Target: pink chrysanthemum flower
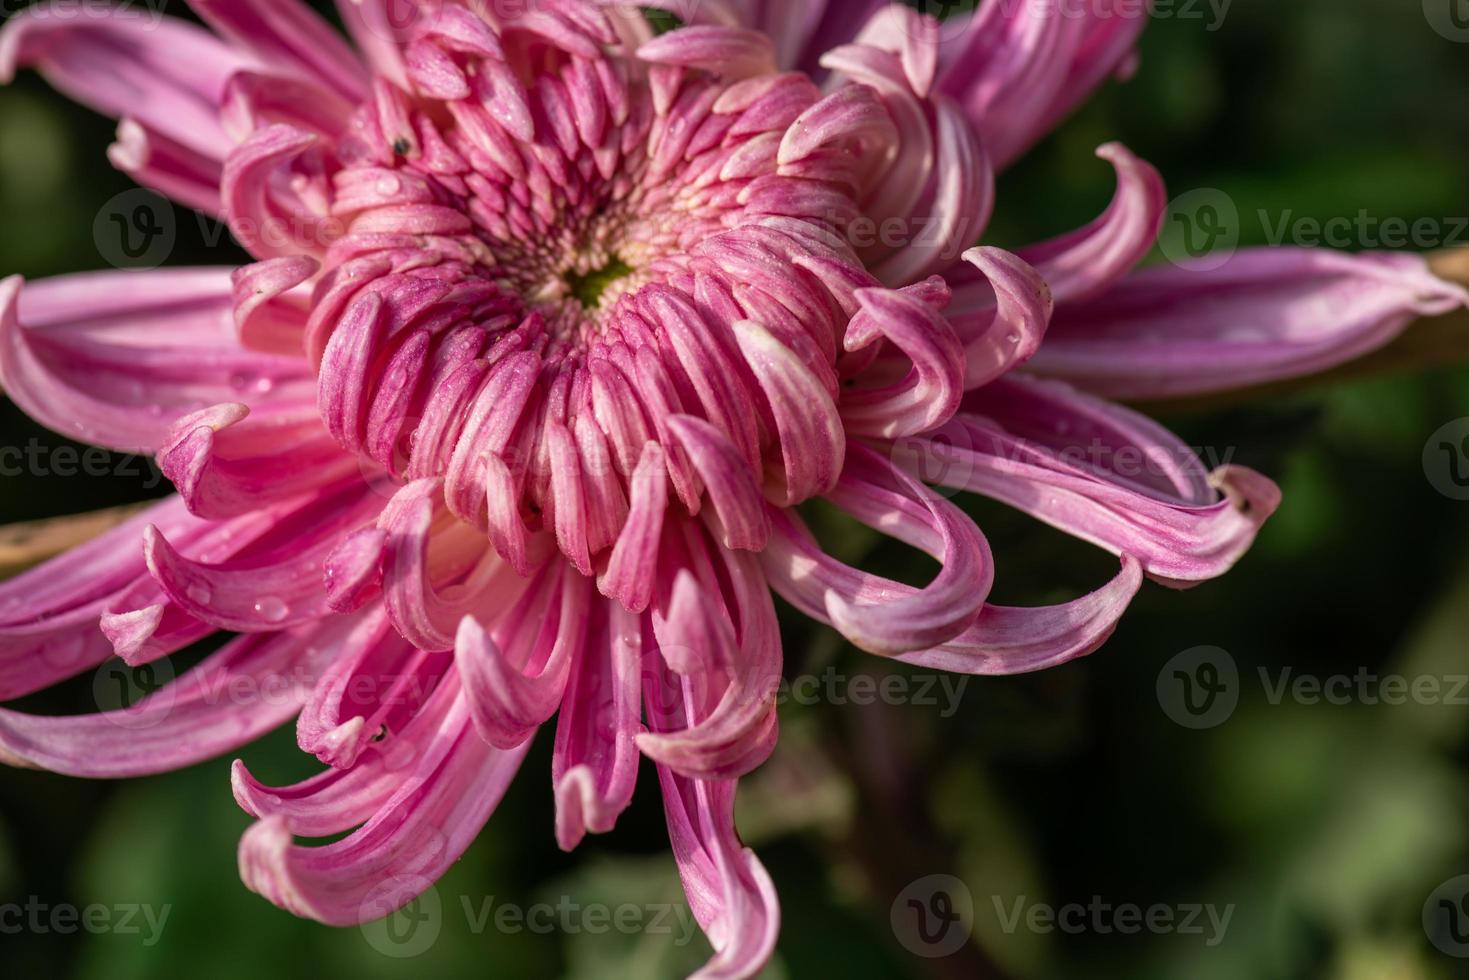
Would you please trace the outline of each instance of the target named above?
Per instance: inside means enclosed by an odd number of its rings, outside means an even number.
[[[64,92],[122,120],[111,160],[146,186],[223,219],[258,262],[245,268],[119,272],[0,284],[0,381],[14,402],[59,433],[104,447],[154,453],[179,493],[95,541],[0,587],[0,700],[20,697],[119,657],[134,666],[163,658],[220,631],[240,634],[175,682],[126,710],[76,718],[0,712],[0,758],[92,778],[154,773],[226,753],[298,714],[299,744],[329,768],[299,785],[266,788],[236,763],[234,795],[259,820],[241,841],[240,868],[247,885],[294,913],[341,925],[385,914],[455,862],[498,804],[538,728],[556,716],[553,775],[560,845],[610,829],[632,795],[640,754],[657,764],[676,859],[693,909],[718,952],[703,976],[750,976],[772,953],[779,917],[770,878],[734,832],[735,781],[771,754],[782,657],[772,591],[873,654],[976,675],[1038,670],[1094,651],[1147,577],[1179,587],[1220,575],[1240,557],[1279,500],[1268,479],[1235,466],[1210,474],[1176,437],[1103,398],[1198,393],[1316,370],[1384,343],[1412,319],[1465,301],[1412,257],[1287,250],[1242,253],[1213,271],[1169,266],[1133,272],[1158,236],[1166,198],[1155,170],[1116,144],[1099,151],[1118,171],[1116,200],[1091,226],[1017,254],[977,247],[994,202],[994,176],[1130,60],[1143,19],[1132,4],[1061,17],[1052,3],[989,2],[967,20],[943,24],[882,0],[664,3],[689,25],[657,37],[637,10],[581,0],[539,0],[503,16],[479,3],[423,2],[394,24],[386,0],[341,0],[356,51],[297,0],[190,0],[208,26],[26,11],[0,35],[0,79],[34,66]],[[1119,575],[1095,593],[1059,607],[1019,610],[986,603],[994,571],[985,538],[962,510],[919,479],[997,498],[1121,557]],[[794,507],[817,497],[942,564],[928,586],[916,589],[840,563],[805,528]],[[351,832],[324,847],[294,841]]]

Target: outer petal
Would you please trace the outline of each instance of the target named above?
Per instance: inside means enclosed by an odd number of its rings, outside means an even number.
[[[1144,580],[1140,562],[1124,553],[1120,573],[1104,587],[1072,602],[1041,608],[1016,608],[986,604],[974,626],[948,643],[930,650],[901,655],[897,659],[931,669],[979,675],[1008,675],[1049,669],[1095,652],[1111,635]]]
[[[1034,369],[1111,397],[1138,398],[1194,395],[1309,374],[1361,356],[1389,342],[1415,318],[1445,313],[1469,302],[1466,290],[1433,277],[1422,258],[1400,254],[1349,254],[1307,249],[1243,250],[1217,269],[1163,265],[1134,274],[1104,296],[1059,310],[1045,344],[1032,363]]]
[[[251,60],[195,26],[168,17],[154,21],[139,8],[119,9],[106,18],[42,6],[28,9],[9,20],[0,36],[0,83],[9,82],[18,67],[34,66],[70,97],[114,118],[131,117],[142,125],[217,162],[222,161],[232,145],[217,119],[225,85],[231,73],[250,66]]]
[[[773,883],[753,853],[741,845],[734,824],[734,780],[697,780],[678,775],[672,768],[660,765],[658,771],[674,854],[692,910],[717,953],[695,978],[745,978],[754,976],[771,957],[779,929],[779,911]],[[711,704],[721,703],[724,693],[715,687],[699,690],[652,663],[646,675],[649,726],[655,734],[695,727],[707,719]]]
[[[587,832],[608,832],[633,796],[640,757],[633,739],[641,727],[640,685],[644,630],[639,618],[613,599],[593,605],[589,634],[593,640],[576,660],[563,700],[553,749],[552,776],[556,801],[556,837],[563,850],[573,850]]]
[[[693,523],[681,523],[679,540],[670,541],[663,561],[664,571],[660,601],[651,616],[662,659],[676,675],[677,686],[663,695],[696,703],[689,727],[673,732],[654,731],[637,737],[639,748],[653,759],[690,778],[724,779],[743,775],[764,761],[774,748],[777,729],[775,696],[782,669],[779,630],[766,582],[753,555],[713,548],[703,528]],[[650,715],[664,706],[649,705]],[[724,566],[716,571],[715,560]]]
[[[1042,274],[1017,256],[996,248],[982,247],[965,252],[964,259],[970,268],[967,277],[977,274],[984,278],[960,288],[948,313],[964,345],[964,389],[980,388],[1030,360],[1040,348],[1051,321],[1054,306],[1050,290]]]
[[[310,79],[348,99],[359,102],[368,95],[367,74],[364,66],[340,35],[300,0],[189,0],[189,6],[220,34],[272,67]]]
[[[965,352],[951,324],[920,296],[904,291],[865,289],[855,292],[863,310],[849,323],[845,344],[849,351],[858,350],[884,337],[910,360],[913,368],[897,383],[878,388],[855,388],[844,391],[839,408],[848,435],[867,435],[887,438],[927,431],[945,422],[957,408],[963,391]]]
[[[736,782],[689,780],[659,766],[670,840],[691,908],[717,953],[702,969],[692,975],[691,980],[731,980],[756,976],[772,956],[780,927],[780,913],[774,883],[752,851],[741,844],[733,822]]]
[[[233,766],[232,785],[237,802],[253,817],[280,817],[292,834],[320,837],[340,833],[369,821],[414,774],[417,762],[438,744],[440,731],[459,698],[459,688],[450,669],[446,683],[439,683],[426,693],[428,700],[411,713],[406,723],[378,738],[366,738],[350,768],[334,768],[286,787],[268,787],[256,780],[238,759]],[[319,686],[334,685],[335,664],[325,672]]]
[[[1148,5],[1127,0],[1099,0],[1063,10],[1053,0],[988,0],[956,35],[950,24],[945,31],[954,36],[941,52],[938,87],[960,101],[1000,167],[1012,162],[1078,106],[1108,76],[1126,69],[1136,41],[1151,14]]]
[[[239,853],[240,874],[246,885],[286,910],[332,925],[351,925],[380,918],[416,897],[462,855],[497,806],[530,745],[502,752],[488,747],[475,733],[463,700],[457,701],[414,771],[362,827],[340,841],[320,847],[295,846],[286,816],[270,816],[250,828],[242,838]]]
[[[1079,301],[1103,292],[1135,268],[1151,250],[1162,227],[1168,204],[1166,188],[1158,171],[1116,142],[1100,146],[1097,155],[1115,166],[1119,184],[1109,208],[1091,224],[1067,235],[1020,250],[1020,257],[1035,266],[1048,283],[1056,303]]]
[[[311,684],[347,623],[342,620],[324,629],[318,624],[282,633],[243,637],[232,641],[193,670],[126,709],[73,717],[41,717],[0,709],[0,761],[89,778],[116,778],[163,772],[199,762],[249,742],[286,721],[299,710]]]
[[[97,626],[110,601],[147,573],[142,544],[144,528],[156,524],[181,541],[194,541],[207,525],[187,513],[180,498],[170,497],[95,539],[0,584],[0,701],[22,697],[99,665],[114,653],[112,644]]]
[[[9,397],[34,418],[70,438],[125,451],[154,451],[163,445],[174,422],[205,404],[280,397],[311,382],[301,361],[243,351],[233,339],[229,270],[169,270],[154,272],[107,272],[47,279],[24,287],[18,276],[0,283],[0,381]]]
[[[496,610],[503,617],[488,630],[470,615],[461,622],[455,645],[455,660],[468,697],[476,729],[489,744],[499,748],[513,748],[528,739],[538,727],[553,715],[563,698],[572,664],[587,654],[587,629],[592,598],[590,581],[565,564],[531,588],[527,598],[508,610]],[[559,588],[549,585],[559,576]]]
[[[1279,490],[1267,479],[1241,467],[1225,466],[1207,475],[1193,450],[1146,419],[1058,384],[1007,378],[969,396],[961,414],[928,445],[912,439],[901,448],[916,451],[914,461],[934,482],[987,494],[1113,553],[1137,556],[1148,575],[1171,586],[1194,583],[1222,575],[1247,551],[1260,527],[1279,505]]]
[[[772,512],[774,532],[763,559],[772,588],[808,616],[834,626],[854,644],[875,654],[893,656],[946,643],[973,625],[993,584],[993,569],[987,542],[967,516],[902,473],[870,449],[856,447],[832,501],[862,522],[923,550],[944,565],[931,584],[922,590],[854,569],[825,554],[791,510]]]

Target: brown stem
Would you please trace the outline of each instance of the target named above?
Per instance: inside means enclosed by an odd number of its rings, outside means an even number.
[[[923,769],[911,749],[900,710],[879,700],[852,715],[845,737],[827,738],[829,755],[852,779],[859,796],[852,827],[843,844],[843,851],[860,866],[877,895],[893,897],[920,876],[948,872],[957,864],[954,852],[930,814]],[[980,944],[977,935],[950,956],[918,961],[935,977],[944,980],[1006,980],[1007,974]]]
[[[0,526],[0,579],[8,578],[74,547],[85,543],[133,516],[146,505],[128,505],[82,514]]]

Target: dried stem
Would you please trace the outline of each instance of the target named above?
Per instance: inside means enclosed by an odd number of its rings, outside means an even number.
[[[0,579],[8,578],[92,539],[116,526],[136,514],[145,506],[134,504],[82,514],[15,524],[0,527]]]

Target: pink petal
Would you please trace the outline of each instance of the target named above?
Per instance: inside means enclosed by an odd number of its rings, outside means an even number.
[[[692,26],[671,31],[645,43],[637,51],[637,58],[651,64],[703,69],[731,79],[763,74],[774,70],[774,52],[770,39],[759,32],[719,26]]]
[[[756,975],[772,954],[779,929],[780,913],[773,883],[753,852],[741,845],[734,824],[735,781],[690,779],[665,766],[657,767],[673,851],[692,911],[717,952],[695,978],[742,978]],[[649,724],[653,732],[676,730],[701,723],[708,708],[692,697],[668,699],[663,692],[677,692],[683,687],[672,678],[649,673]]]
[[[1019,257],[999,249],[984,247],[966,251],[964,259],[983,279],[956,292],[949,316],[964,341],[964,388],[982,387],[1030,360],[1040,348],[1052,318],[1053,304],[1049,287],[1039,272]]]
[[[246,886],[293,913],[332,925],[353,925],[385,916],[423,892],[462,855],[498,804],[517,771],[530,743],[505,752],[488,747],[475,733],[462,697],[457,701],[413,772],[359,830],[334,843],[317,847],[294,845],[288,818],[272,815],[252,826],[241,839],[239,854],[240,874]]]
[[[220,215],[222,207],[219,192],[222,169],[221,161],[192,148],[144,125],[134,118],[124,117],[118,128],[116,141],[108,150],[108,158],[117,169],[127,174],[137,183],[187,206],[214,216]]]
[[[1097,0],[1061,16],[1053,0],[1019,0],[987,3],[969,17],[962,31],[943,47],[940,58],[939,89],[953,96],[964,108],[999,167],[1004,168],[1048,132],[1126,62],[1149,16],[1148,6],[1124,0]],[[954,24],[947,24],[944,33],[954,35]]]
[[[1062,378],[1096,393],[1119,398],[1169,397],[1202,394],[1310,374],[1367,354],[1395,338],[1407,325],[1422,316],[1439,315],[1469,303],[1469,293],[1432,275],[1421,257],[1403,254],[1370,253],[1354,255],[1321,250],[1272,248],[1240,251],[1216,269],[1161,265],[1132,275],[1102,297],[1060,309],[1044,346],[1031,364],[1039,372]]]
[[[168,442],[157,454],[159,467],[188,503],[192,513],[211,518],[228,518],[351,479],[367,484],[358,460],[344,452],[325,430],[310,401],[264,406],[254,413],[237,403],[206,408],[177,421]]]
[[[829,499],[861,522],[923,550],[942,564],[942,569],[926,588],[918,589],[848,567],[823,552],[792,510],[774,512],[772,540],[762,559],[772,588],[806,615],[834,626],[855,645],[879,655],[893,656],[946,643],[970,628],[979,614],[994,579],[988,544],[969,518],[870,449],[854,447],[846,472]]]
[[[189,0],[190,7],[220,35],[261,61],[277,69],[308,79],[352,102],[361,101],[367,95],[367,73],[362,63],[336,31],[300,0]]]
[[[177,680],[164,686],[128,708],[82,716],[36,716],[0,709],[0,762],[89,778],[118,778],[162,772],[191,765],[250,742],[289,719],[299,710],[317,670],[333,651],[333,642],[349,623],[340,621],[325,628],[316,623],[293,631],[237,638]]]
[[[845,452],[845,436],[838,413],[823,385],[798,356],[764,327],[752,321],[741,321],[733,326],[741,352],[754,373],[776,420],[784,466],[779,488],[774,491],[786,506],[830,490],[840,474]]]
[[[677,568],[653,612],[652,620],[662,659],[680,682],[662,696],[700,698],[695,720],[681,730],[641,734],[636,741],[645,755],[685,777],[709,779],[737,778],[763,763],[775,746],[775,693],[781,677],[781,650],[778,626],[768,588],[756,558],[748,553],[714,549],[698,525],[683,525],[682,550],[671,541],[664,567]],[[726,579],[717,578],[712,562],[719,561]],[[720,581],[729,582],[727,598]]]
[[[880,387],[855,387],[844,390],[838,407],[848,435],[890,438],[926,431],[946,421],[957,409],[964,390],[965,351],[951,324],[929,303],[909,290],[863,289],[855,294],[863,309],[849,323],[844,346],[853,352],[885,337],[911,364],[910,370],[896,382]],[[853,380],[860,386],[861,375]]]
[[[640,729],[640,685],[644,630],[639,618],[614,601],[593,603],[588,633],[590,641],[575,661],[563,699],[553,750],[552,775],[556,804],[556,837],[562,850],[573,850],[587,833],[609,832],[633,796],[640,757],[633,738]]]
[[[1215,578],[1233,566],[1251,545],[1260,527],[1279,505],[1279,491],[1266,479],[1240,467],[1225,466],[1208,475],[1194,452],[1156,425],[1130,411],[1075,392],[1060,384],[1011,378],[971,394],[963,412],[928,444],[915,438],[902,448],[916,450],[916,465],[937,483],[982,493],[1005,502],[1071,534],[1115,553],[1135,556],[1149,576],[1172,586]]]
[[[106,17],[38,6],[11,17],[0,34],[0,84],[10,82],[17,68],[35,66],[56,87],[74,99],[114,118],[131,117],[143,126],[214,161],[222,161],[233,145],[220,126],[218,114],[226,81],[236,71],[249,67],[252,61],[194,25],[170,18],[151,19],[119,9]]]
[[[234,761],[231,784],[237,801],[248,814],[260,818],[275,816],[283,819],[291,833],[315,838],[337,834],[368,822],[415,773],[416,764],[439,740],[439,732],[460,694],[451,669],[447,677],[421,692],[427,699],[421,706],[414,702],[402,725],[379,738],[380,727],[367,728],[367,721],[356,715],[364,732],[360,744],[353,744],[350,768],[333,768],[287,787],[267,787],[252,776],[240,760]],[[324,674],[301,716],[306,719],[324,686],[340,694],[336,681],[361,680],[364,675],[342,670],[334,663]],[[399,695],[397,687],[378,689],[384,695]],[[345,766],[347,757],[338,757]]]
[[[492,746],[505,749],[520,745],[554,714],[563,699],[572,665],[583,657],[601,652],[589,647],[587,630],[592,599],[590,581],[568,566],[562,566],[533,584],[525,601],[515,604],[487,629],[471,615],[461,621],[455,644],[455,659],[478,733]]]
[[[933,649],[899,656],[900,660],[929,669],[979,675],[1009,675],[1049,669],[1092,654],[1108,640],[1144,580],[1141,565],[1134,557],[1123,553],[1121,571],[1110,583],[1089,595],[1059,605],[1037,608],[1013,608],[987,603],[973,626],[951,641]]]
[[[23,287],[18,276],[0,283],[0,381],[9,396],[32,417],[71,438],[124,451],[155,451],[163,445],[175,421],[207,404],[285,394],[308,377],[301,362],[241,351],[232,338],[228,270],[162,270],[155,272],[107,272],[47,279]]]
[[[1106,291],[1135,268],[1151,250],[1162,227],[1168,203],[1165,185],[1157,170],[1116,142],[1099,147],[1097,155],[1115,165],[1119,185],[1108,209],[1091,224],[1065,236],[1023,249],[1018,255],[1034,266],[1049,284],[1056,303],[1083,301]]]

